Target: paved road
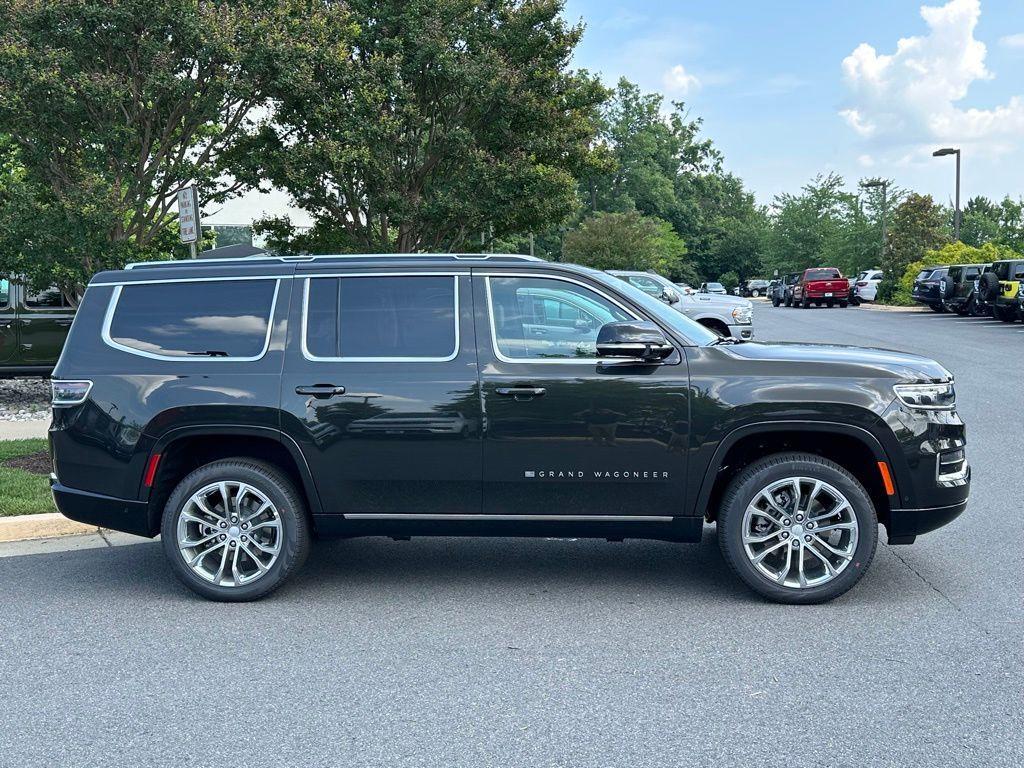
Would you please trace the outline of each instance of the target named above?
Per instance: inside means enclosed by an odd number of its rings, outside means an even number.
[[[938,358],[957,375],[962,413],[969,422],[976,491],[969,512],[953,525],[902,549],[880,545],[872,570],[855,590],[829,606],[787,607],[765,604],[742,588],[724,566],[711,528],[702,545],[508,540],[360,540],[320,543],[300,576],[269,600],[254,605],[215,605],[193,598],[173,581],[154,543],[1,558],[0,766],[56,765],[421,766],[908,766],[1018,766],[1024,763],[1021,487],[1024,350],[1022,329],[927,315],[885,313],[859,309],[788,310],[757,307],[761,338],[851,342],[922,352]]]

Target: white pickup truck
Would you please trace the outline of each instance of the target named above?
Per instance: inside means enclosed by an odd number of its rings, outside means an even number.
[[[700,293],[680,288],[658,274],[638,271],[608,270],[609,273],[629,283],[643,291],[665,302],[688,317],[717,332],[722,335],[744,340],[754,339],[753,320],[753,304],[747,299],[711,293]]]

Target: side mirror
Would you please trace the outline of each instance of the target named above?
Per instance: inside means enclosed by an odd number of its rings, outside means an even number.
[[[666,287],[662,289],[661,299],[670,305],[680,302],[680,296],[670,288]]]
[[[649,321],[618,321],[605,324],[600,328],[596,344],[598,357],[638,359],[647,362],[655,362],[665,359],[673,352],[674,348],[657,325]]]

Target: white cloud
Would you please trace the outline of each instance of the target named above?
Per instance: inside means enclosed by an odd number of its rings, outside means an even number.
[[[981,11],[979,0],[952,0],[941,6],[921,6],[920,13],[928,29],[927,34],[899,39],[894,54],[880,54],[870,45],[862,42],[842,63],[844,78],[851,93],[849,105],[839,113],[861,137],[886,143],[925,144],[939,141],[975,144],[979,150],[1004,151],[1024,134],[1024,100],[1016,95],[1003,104],[984,109],[959,107],[973,82],[994,78],[985,65],[986,45],[973,36]]]
[[[862,154],[856,159],[859,165],[864,168],[870,168],[875,165],[875,161],[873,157],[869,154]]]
[[[688,72],[682,64],[677,64],[663,74],[663,80],[666,90],[670,93],[686,95],[691,91],[700,87],[700,80],[694,75]]]
[[[1001,37],[999,41],[1000,45],[1008,48],[1019,49],[1024,49],[1024,33],[1015,33],[1017,34],[1012,34]]]

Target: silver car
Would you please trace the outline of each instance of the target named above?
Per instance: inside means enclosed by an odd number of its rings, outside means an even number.
[[[655,273],[637,271],[609,270],[609,273],[629,283],[635,287],[665,302],[683,314],[722,335],[744,340],[754,339],[753,318],[753,305],[749,300],[726,295],[695,292],[691,289],[677,286],[662,276]]]

